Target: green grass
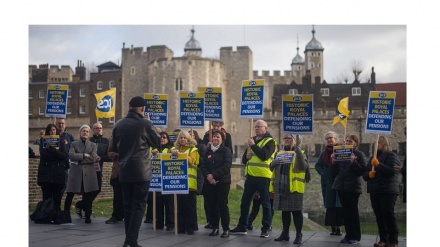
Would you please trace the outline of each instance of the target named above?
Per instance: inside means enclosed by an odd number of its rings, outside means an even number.
[[[231,189],[229,195],[229,204],[228,202],[230,213],[230,226],[234,227],[238,224],[238,220],[240,215],[240,207],[242,192],[242,190]],[[94,200],[93,207],[93,212],[92,217],[97,217],[110,218],[112,211],[112,199]],[[203,207],[203,196],[199,195],[201,196],[197,196],[197,209],[198,221],[199,225],[204,225],[207,223]],[[378,235],[377,225],[374,223],[361,223],[361,228],[362,234],[374,235]],[[275,211],[275,213],[272,222],[273,229],[282,229],[281,215],[281,211]],[[261,223],[262,211],[260,207],[260,211],[256,219],[254,220],[253,227],[258,230],[262,227]],[[400,236],[406,236],[406,223],[398,223],[399,233]],[[29,204],[29,212],[33,212],[35,210],[36,204]],[[310,229],[305,222],[303,227],[303,231],[310,231]],[[74,214],[74,207],[75,201],[73,201],[72,206],[71,213]],[[293,222],[292,220],[291,230],[294,230]],[[75,197],[74,200],[78,198],[80,197]],[[321,221],[316,223],[321,224]],[[344,231],[346,229],[341,229]]]

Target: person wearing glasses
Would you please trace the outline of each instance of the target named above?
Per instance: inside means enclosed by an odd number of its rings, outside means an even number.
[[[172,194],[165,194],[165,195],[160,192],[156,192],[156,229],[162,229],[166,226],[166,231],[172,231],[174,227],[174,199]],[[159,134],[161,138],[161,147],[162,153],[169,153],[173,146],[175,145],[170,141],[169,136],[167,132],[162,131]],[[151,151],[153,155],[159,155],[159,150],[155,149]]]
[[[338,134],[333,131],[329,131],[324,135],[324,139],[326,143],[325,149],[321,152],[317,162],[315,165],[316,172],[321,176],[321,187],[323,199],[324,207],[326,208],[325,219],[325,226],[331,226],[331,231],[330,235],[343,236],[340,227],[344,225],[343,218],[343,214],[341,205],[339,197],[337,192],[332,189],[333,183],[335,178],[331,171],[332,161],[331,156],[333,153],[333,147],[338,145]]]
[[[270,166],[273,173],[274,203],[274,210],[282,210],[282,219],[283,229],[281,235],[273,240],[276,241],[289,241],[289,230],[291,222],[291,217],[293,217],[294,224],[296,232],[296,236],[293,242],[295,244],[301,244],[302,240],[303,212],[303,197],[305,189],[306,177],[306,171],[308,164],[306,157],[297,143],[292,134],[284,134],[283,139],[283,150],[279,152]],[[294,158],[289,162],[284,161],[280,157],[285,154],[285,151],[295,151]]]
[[[262,225],[260,238],[269,238],[268,232],[271,226],[272,219],[269,192],[269,184],[272,176],[272,172],[270,169],[270,164],[275,156],[276,146],[276,142],[269,132],[267,123],[263,120],[256,120],[254,128],[256,134],[257,135],[248,139],[248,146],[242,157],[242,163],[246,165],[244,173],[246,177],[243,194],[241,199],[240,212],[240,216],[238,224],[235,228],[230,231],[230,234],[247,234],[248,221],[250,204],[256,191],[258,191],[261,197],[263,210]]]
[[[351,155],[349,160],[339,161],[334,161],[334,155],[332,155],[333,164],[331,167],[332,171],[336,176],[332,188],[338,192],[342,208],[346,233],[344,237],[341,241],[341,243],[356,244],[361,240],[361,234],[358,204],[359,198],[362,192],[362,175],[366,168],[367,164],[365,154],[359,150],[358,151],[359,139],[355,134],[346,136],[345,141],[345,145],[353,145],[353,152]]]

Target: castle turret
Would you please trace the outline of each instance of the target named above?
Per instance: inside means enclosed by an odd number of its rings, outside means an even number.
[[[304,59],[299,54],[299,41],[297,36],[297,54],[293,59],[291,64],[292,76],[293,76],[297,78],[302,78],[304,75]]]
[[[184,51],[185,51],[184,57],[185,56],[187,57],[192,56],[196,56],[201,57],[202,55],[202,49],[199,42],[194,38],[194,32],[195,34],[194,26],[191,30],[192,34],[191,39],[186,43]]]
[[[324,72],[323,65],[324,58],[323,53],[324,49],[322,45],[315,37],[315,32],[314,27],[313,25],[312,34],[312,40],[306,45],[305,52],[305,62],[306,70],[310,70],[311,75],[312,79],[318,76],[323,79],[324,79],[323,70]]]

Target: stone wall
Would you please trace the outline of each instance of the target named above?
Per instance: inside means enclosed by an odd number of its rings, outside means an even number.
[[[325,213],[325,209],[323,206],[323,202],[320,181],[320,177],[314,168],[315,161],[311,158],[310,162],[311,168],[311,179],[310,183],[306,184],[306,189],[304,197],[304,208],[303,212],[314,218],[324,217]],[[29,159],[29,203],[34,204],[41,200],[42,198],[41,188],[37,184],[37,177],[38,163],[39,159]],[[106,162],[103,169],[103,179],[102,190],[96,200],[105,199],[111,199],[113,196],[113,192],[109,180],[112,163]],[[368,193],[366,193],[366,181],[363,184],[363,192],[359,200],[359,210],[361,217],[375,218],[372,210]],[[232,179],[231,189],[239,189],[243,182],[243,172],[244,166],[239,164],[233,164],[231,171],[231,181]],[[402,203],[402,198],[400,195],[396,204],[396,216],[401,219],[406,219],[406,204]],[[64,201],[64,196],[62,200]]]
[[[29,159],[29,176],[28,180],[29,184],[29,194],[28,196],[29,204],[34,204],[42,200],[42,192],[40,186],[37,185],[37,176],[39,159]],[[108,162],[105,162],[103,168],[103,179],[101,193],[98,195],[96,200],[103,199],[109,199],[113,198],[113,192],[112,188],[110,184],[110,178],[112,163]],[[66,194],[65,193],[61,202],[64,202]]]

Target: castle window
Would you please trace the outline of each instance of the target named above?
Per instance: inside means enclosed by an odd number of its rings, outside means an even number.
[[[33,92],[31,89],[29,92],[29,99],[33,99]]]
[[[85,114],[86,109],[85,105],[80,105],[79,109],[79,113],[81,114]]]
[[[103,82],[102,81],[98,81],[97,84],[97,90],[102,90],[103,86]]]
[[[80,88],[80,97],[85,97],[86,95],[86,89],[84,88]]]
[[[133,67],[135,66],[131,67],[130,71],[131,75],[135,75],[135,67]]]
[[[320,53],[318,51],[318,56],[320,56]]]
[[[289,89],[289,95],[298,95],[298,90],[296,89]]]
[[[313,62],[311,65],[312,70],[314,67],[315,67]]]
[[[109,123],[115,123],[115,117],[110,117],[109,119]]]
[[[45,113],[45,107],[41,107],[40,105],[39,110],[39,115],[44,115]]]
[[[114,80],[110,80],[109,83],[109,89],[114,88],[115,88],[115,81]]]
[[[72,93],[72,89],[70,87],[67,92],[67,97],[69,98],[73,97],[70,95],[72,95],[71,91]]]
[[[298,66],[297,69],[300,70],[301,70],[301,66]]]
[[[321,91],[321,96],[325,96],[323,97],[328,96],[329,96],[329,88],[321,88],[320,93]]]
[[[33,115],[33,108],[31,107],[27,110],[29,110],[29,114],[30,116]]]
[[[361,88],[359,87],[353,87],[352,90],[352,96],[361,96]]]
[[[314,54],[312,51],[312,56],[313,58]]]
[[[72,115],[72,108],[68,106],[66,108],[66,114],[70,115],[71,113]]]
[[[43,90],[39,90],[39,97],[40,99],[45,98],[45,96],[46,90],[42,89]]]
[[[321,67],[319,63],[317,66],[319,69]]]

